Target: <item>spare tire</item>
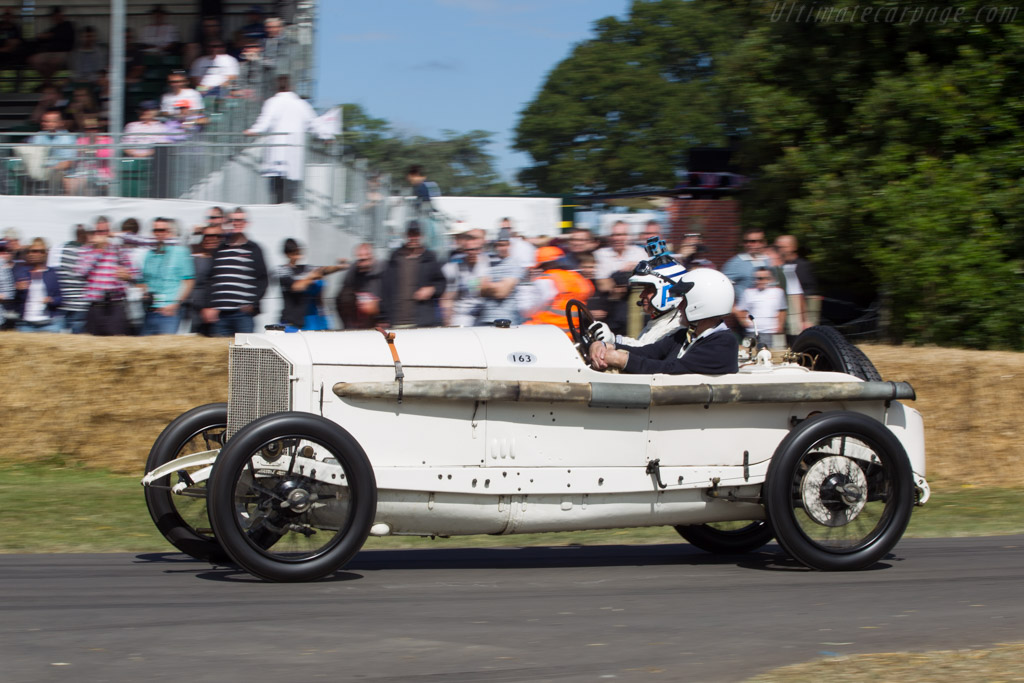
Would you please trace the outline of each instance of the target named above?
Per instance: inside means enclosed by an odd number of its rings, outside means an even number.
[[[791,351],[799,355],[798,362],[803,366],[820,371],[840,372],[854,376],[866,381],[881,381],[881,375],[863,352],[851,343],[836,329],[824,326],[816,326],[804,330],[791,345]]]

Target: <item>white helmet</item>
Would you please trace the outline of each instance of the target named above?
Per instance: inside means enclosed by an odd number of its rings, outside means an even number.
[[[686,305],[684,310],[687,320],[692,323],[702,320],[728,315],[732,311],[735,299],[734,289],[729,278],[720,272],[709,268],[701,268],[687,272],[681,279],[681,283],[673,288],[676,296],[685,295]]]
[[[651,300],[651,306],[657,311],[656,315],[660,315],[677,308],[680,302],[680,297],[669,292],[673,286],[681,282],[683,277],[687,272],[685,267],[670,258],[660,257],[639,262],[632,275],[629,279],[629,285],[654,285],[655,293]]]

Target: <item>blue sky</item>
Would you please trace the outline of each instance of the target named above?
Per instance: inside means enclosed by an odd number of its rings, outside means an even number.
[[[529,157],[509,149],[520,110],[537,94],[548,72],[571,51],[573,45],[590,37],[594,20],[611,15],[624,17],[631,2],[622,0],[320,0],[317,33],[317,86],[315,103],[318,108],[348,102],[360,104],[371,115],[389,120],[397,129],[438,138],[444,128],[461,132],[476,129],[493,131],[495,143],[489,151],[496,157],[498,170],[510,181],[517,169],[528,164]]]

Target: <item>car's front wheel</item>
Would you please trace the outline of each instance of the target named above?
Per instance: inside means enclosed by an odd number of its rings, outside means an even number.
[[[365,543],[376,512],[376,483],[371,464],[357,441],[336,423],[316,415],[299,412],[281,412],[256,420],[234,434],[215,464],[210,486],[209,512],[216,536],[230,557],[247,572],[267,580],[287,582],[314,580],[331,574],[346,564]]]
[[[914,502],[913,476],[909,460],[901,443],[892,432],[881,423],[862,414],[844,411],[820,413],[802,422],[783,439],[773,456],[767,476],[766,508],[778,542],[793,557],[809,567],[821,570],[852,570],[870,566],[886,555],[900,539],[908,524]]]

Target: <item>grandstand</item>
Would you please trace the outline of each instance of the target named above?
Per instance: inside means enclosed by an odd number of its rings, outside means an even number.
[[[313,95],[316,0],[278,0],[262,4],[262,17],[253,17],[253,0],[174,0],[160,4],[165,22],[174,26],[180,40],[165,50],[146,49],[139,41],[154,20],[155,3],[135,0],[70,0],[61,4],[64,19],[73,24],[77,41],[84,26],[94,27],[98,46],[109,55],[104,72],[95,79],[81,81],[70,60],[50,74],[33,59],[53,27],[52,6],[24,0],[11,11],[22,41],[20,49],[0,59],[0,202],[5,209],[0,228],[17,227],[24,236],[42,236],[56,246],[69,238],[73,225],[107,214],[116,223],[131,216],[146,224],[158,215],[176,218],[185,232],[201,221],[210,206],[246,206],[252,219],[251,236],[263,246],[271,265],[283,262],[279,245],[288,236],[310,245],[309,253],[348,257],[357,242],[370,241],[383,249],[394,227],[387,222],[389,178],[371,174],[364,164],[344,157],[338,141],[307,138],[303,178],[291,203],[274,205],[268,180],[261,175],[260,163],[267,148],[282,143],[271,136],[252,138],[241,135],[254,121],[277,73],[289,73],[294,92],[309,100]],[[203,51],[203,28],[214,27],[207,17],[216,16],[231,54],[255,39],[246,31],[267,16],[283,19],[287,67],[277,71],[255,69],[226,89],[204,93],[202,122],[170,141],[155,137],[150,156],[134,156],[122,136],[124,124],[135,120],[140,102],[159,99],[168,90],[168,75],[182,70],[192,76],[193,59]],[[94,98],[100,131],[71,130],[70,137],[43,145],[31,137],[40,131],[39,114],[56,97],[67,122],[81,124],[78,101],[87,101],[86,93]],[[58,182],[46,171],[47,160],[60,153],[73,160],[71,170],[84,180],[71,184]],[[272,300],[260,323],[273,321],[276,306]],[[0,25],[0,49],[5,33]]]

